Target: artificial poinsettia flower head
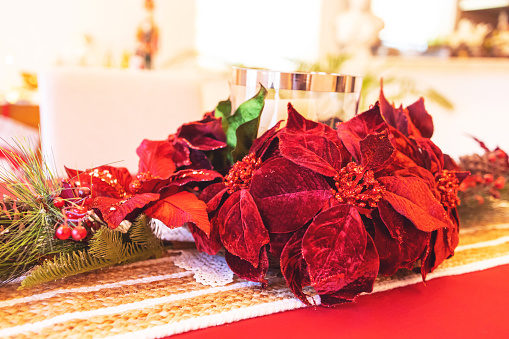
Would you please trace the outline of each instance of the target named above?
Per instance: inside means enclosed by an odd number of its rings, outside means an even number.
[[[303,291],[304,286],[313,286],[325,306],[353,300],[358,293],[371,291],[377,274],[391,274],[401,268],[412,268],[420,262],[423,275],[434,269],[446,256],[452,255],[456,242],[458,223],[455,213],[457,185],[463,174],[445,169],[443,153],[429,139],[433,130],[432,121],[420,101],[409,108],[395,108],[384,101],[383,94],[381,100],[373,108],[339,125],[336,131],[325,125],[305,119],[289,105],[286,127],[271,129],[259,139],[254,141],[250,154],[233,166],[223,182],[210,186],[199,197],[207,203],[207,210],[211,219],[211,236],[207,238],[198,230],[193,230],[199,249],[215,254],[222,246],[226,251],[226,259],[233,271],[246,279],[264,282],[264,275],[267,269],[267,255],[279,258],[281,270],[290,289],[305,303],[310,303]]]

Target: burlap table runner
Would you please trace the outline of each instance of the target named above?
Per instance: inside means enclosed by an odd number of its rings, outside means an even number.
[[[258,284],[243,281],[237,278],[225,286],[213,287],[197,283],[192,272],[177,267],[173,262],[177,253],[169,253],[166,257],[102,270],[64,279],[25,290],[18,290],[18,283],[0,287],[0,338],[61,338],[64,332],[66,337],[91,338],[155,338],[297,308],[305,307],[287,288],[283,279],[277,275],[270,278],[268,288],[262,290]],[[428,279],[476,271],[509,263],[509,223],[493,226],[468,229],[461,232],[459,246],[454,257],[444,262]],[[420,275],[405,271],[391,277],[380,277],[375,285],[375,292],[421,282]],[[318,304],[319,298],[313,297]]]

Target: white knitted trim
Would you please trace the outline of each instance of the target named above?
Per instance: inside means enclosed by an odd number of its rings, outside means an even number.
[[[0,301],[0,307],[7,307],[22,303],[26,303],[34,301],[41,300],[53,297],[59,294],[72,293],[84,293],[98,291],[104,289],[118,288],[122,286],[151,283],[152,282],[170,279],[176,279],[191,275],[194,273],[187,271],[172,274],[153,276],[136,279],[127,280],[118,282],[84,287],[67,289],[61,289],[26,297]]]
[[[126,312],[132,310],[141,309],[158,305],[197,297],[208,294],[221,292],[258,285],[260,283],[248,282],[242,282],[224,286],[176,294],[164,297],[149,299],[137,302],[87,311],[68,313],[56,316],[55,317],[38,322],[21,325],[8,328],[0,329],[0,336],[10,336],[29,331],[38,331],[43,328],[75,319],[86,319],[97,316],[102,316]]]

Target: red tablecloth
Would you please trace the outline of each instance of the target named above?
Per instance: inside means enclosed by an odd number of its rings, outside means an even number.
[[[237,322],[231,324],[204,329],[173,336],[172,338],[188,339],[201,338],[304,338],[308,339],[327,338],[370,338],[374,337],[395,338],[509,338],[509,264],[483,271],[456,276],[439,278],[429,281],[427,285],[419,284],[359,297],[355,303],[342,305],[333,309],[328,309],[321,307],[301,309]]]

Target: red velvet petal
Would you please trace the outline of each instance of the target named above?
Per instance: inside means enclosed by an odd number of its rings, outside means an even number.
[[[281,253],[288,242],[295,233],[296,232],[292,232],[288,233],[269,233],[270,239],[269,253],[273,256],[277,258],[281,258]]]
[[[250,193],[254,198],[266,227],[271,233],[285,233],[294,231],[302,227],[314,217],[321,209],[323,205],[331,196],[331,188],[325,179],[321,176],[284,158],[272,158],[264,163],[255,173],[252,178]]]
[[[279,135],[280,126],[283,121],[279,121],[275,126],[268,130],[261,136],[253,141],[253,143],[250,149],[250,153],[255,153],[257,157],[262,158],[269,147],[272,143]]]
[[[319,294],[328,294],[335,293],[351,282],[364,259],[364,255],[366,248],[366,238],[367,234],[360,216],[356,209],[348,205],[338,205],[318,214],[305,233],[302,243],[302,252],[307,265],[312,285]]]
[[[331,138],[322,132],[318,134],[305,133],[300,131],[294,133],[290,130],[284,130],[280,135],[280,146],[281,155],[297,164],[310,169],[322,175],[331,177],[335,176],[340,168],[351,160],[351,156],[346,150],[335,134],[333,138]]]
[[[376,171],[386,166],[386,165],[393,157],[395,150],[390,141],[386,130],[381,133],[371,134],[367,136],[367,137],[360,141],[360,149],[362,158],[361,163],[366,169]]]
[[[221,119],[209,115],[204,119],[200,121],[197,121],[184,124],[179,128],[176,134],[177,138],[181,138],[187,142],[190,148],[201,150],[213,150],[226,147],[226,137],[222,128]]]
[[[159,199],[160,194],[147,193],[143,194],[138,194],[128,198],[120,199],[105,197],[94,198],[90,207],[98,209],[101,213],[103,220],[107,223],[110,228],[115,229],[125,218],[129,214],[135,210],[143,208],[148,204]]]
[[[255,268],[258,267],[260,248],[270,242],[269,235],[264,226],[256,205],[252,197],[247,190],[241,190],[232,195],[224,204],[218,216],[219,232],[222,241],[227,251],[236,256],[251,263]]]
[[[320,174],[331,177],[337,174],[338,170],[351,160],[351,156],[340,141],[335,131],[328,126],[311,121],[304,118],[289,105],[289,115],[287,125],[282,131],[280,135],[280,150],[282,155],[288,159],[300,165],[308,168]]]
[[[336,131],[328,126],[327,125],[310,120],[306,119],[300,114],[295,110],[291,103],[288,103],[288,119],[285,127],[288,131],[293,132],[303,132],[305,131],[311,134],[321,135],[325,135],[331,138],[336,138]]]
[[[345,122],[339,123],[337,126],[337,134],[350,154],[360,163],[362,157],[360,149],[360,141],[367,137],[371,133],[376,133],[387,129],[387,125],[380,115],[380,110],[378,102],[373,108],[358,115]]]
[[[237,256],[232,254],[227,251],[225,254],[225,258],[227,263],[231,269],[239,278],[251,281],[257,282],[261,282],[263,287],[267,286],[267,281],[265,278],[269,265],[268,258],[265,247],[261,247],[258,262],[256,266],[252,265],[249,261],[243,260]]]
[[[167,226],[171,228],[176,228],[181,226],[187,222],[192,222],[208,236],[210,233],[210,224],[206,210],[206,204],[200,200],[192,193],[186,191],[182,191],[173,195],[169,196],[164,199],[159,201],[154,205],[145,210],[144,213],[151,217],[159,220]]]
[[[210,236],[207,236],[202,230],[197,227],[192,223],[188,223],[188,227],[192,234],[195,241],[196,247],[199,251],[204,252],[211,255],[216,255],[223,246],[220,239],[218,227],[216,219],[211,219],[211,225]]]
[[[309,275],[307,269],[307,265],[302,253],[302,239],[307,229],[303,228],[295,232],[295,233],[286,244],[281,254],[280,265],[281,263],[281,272],[283,275],[290,290],[306,305],[311,305],[303,291],[302,288],[310,284]]]
[[[391,204],[396,211],[407,218],[419,229],[426,232],[430,232],[437,229],[447,227],[453,227],[452,223],[440,202],[435,198],[425,182],[417,178],[411,177],[382,177],[377,179],[386,189],[383,195],[384,199]]]
[[[188,169],[184,169],[186,170],[181,170],[171,175],[169,185],[174,186],[183,186],[190,183],[194,183],[211,181],[223,177],[217,172],[212,170],[200,169],[202,170]]]
[[[379,216],[374,212],[373,219],[375,226],[375,241],[380,257],[380,273],[387,275],[393,274],[399,269],[404,267],[411,268],[414,262],[418,260],[428,244],[429,233],[418,230],[408,219],[402,216],[394,210],[390,204],[384,201],[380,201],[379,206]],[[382,246],[383,239],[376,237],[385,233],[381,228],[386,228],[391,238],[396,242],[398,250],[395,250],[396,244],[389,246],[383,246],[393,253],[387,253]],[[391,262],[390,258],[394,259],[396,252],[398,255],[398,259]],[[376,217],[380,217],[383,223],[379,223]],[[385,239],[387,245],[391,240]],[[384,261],[383,258],[389,259]]]
[[[408,112],[411,119],[416,128],[420,131],[421,135],[426,138],[431,138],[433,134],[434,130],[433,120],[431,115],[426,111],[424,104],[424,100],[421,96],[421,98],[413,104],[407,107]]]
[[[372,292],[374,283],[378,273],[379,263],[377,250],[372,239],[368,233],[367,238],[367,243],[363,261],[355,272],[354,276],[350,282],[340,290],[331,294],[324,294],[320,295],[322,306],[333,306],[341,303],[353,301],[355,297],[361,293],[365,292],[369,293]]]

